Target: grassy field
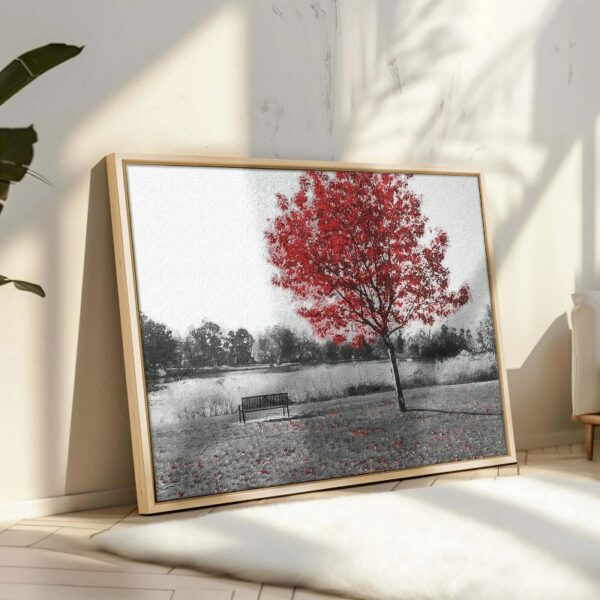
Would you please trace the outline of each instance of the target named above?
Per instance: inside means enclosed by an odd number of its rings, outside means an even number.
[[[184,422],[200,417],[224,415],[236,412],[242,397],[286,391],[294,404],[335,399],[394,389],[394,380],[389,360],[306,365],[293,364],[270,367],[256,367],[241,369],[232,369],[162,384],[148,395],[153,427]],[[459,356],[440,361],[400,361],[398,365],[402,382],[405,389],[430,386],[493,380],[497,378],[496,358],[493,354]]]
[[[245,425],[238,423],[237,415],[193,418],[184,422],[155,424],[153,439],[158,500],[213,494],[223,492],[397,469],[504,454],[505,450],[498,380],[474,383],[416,388],[405,391],[408,413],[399,413],[394,391],[293,405],[290,420],[275,412],[259,413]]]

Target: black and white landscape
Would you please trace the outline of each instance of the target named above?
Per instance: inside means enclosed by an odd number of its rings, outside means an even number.
[[[399,184],[397,180],[370,181],[389,208],[383,215],[374,204],[353,224],[329,219],[318,235],[325,236],[315,255],[311,245],[293,237],[300,219],[314,231],[315,212],[305,208],[323,194],[324,206],[344,201],[354,189],[354,211],[368,180],[341,179],[322,191],[320,181],[304,183],[300,171],[130,165],[127,169],[157,495],[158,501],[415,467],[506,454],[504,427],[477,178],[453,176],[415,176]],[[238,413],[243,397],[283,393],[289,395],[289,416],[281,408],[245,414],[245,424]],[[427,261],[427,248],[444,256],[395,271],[408,242],[402,237],[410,228]],[[419,209],[405,229],[386,224],[408,206]],[[346,277],[354,263],[342,263],[349,251],[333,252],[344,243],[358,249],[355,278]],[[394,186],[403,186],[407,204],[399,208]],[[294,201],[303,185],[308,190],[304,203]],[[363,229],[370,232],[361,247],[352,239],[363,236]],[[338,303],[323,297],[333,287]]]

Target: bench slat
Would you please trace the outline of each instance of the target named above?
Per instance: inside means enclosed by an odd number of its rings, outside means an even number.
[[[248,412],[261,410],[271,408],[277,408],[286,407],[289,403],[289,398],[287,393],[279,393],[275,394],[269,394],[246,397],[241,399],[241,406],[243,411]]]
[[[282,408],[284,416],[287,410],[288,417],[289,419],[289,398],[287,393],[279,393],[275,394],[268,394],[246,397],[241,398],[241,403],[238,409],[240,422],[246,423],[245,413],[276,408]]]

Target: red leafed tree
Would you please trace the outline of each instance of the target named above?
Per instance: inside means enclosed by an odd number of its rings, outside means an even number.
[[[421,210],[421,200],[408,186],[409,175],[360,172],[339,172],[332,174],[309,170],[299,177],[299,190],[290,198],[278,193],[277,201],[280,212],[265,232],[271,263],[278,269],[272,283],[292,292],[297,302],[297,313],[308,321],[317,337],[330,337],[337,344],[347,341],[356,349],[380,336],[386,346],[393,370],[399,407],[402,411],[406,410],[392,336],[415,320],[428,325],[455,312],[470,300],[467,284],[454,291],[449,289],[449,269],[443,264],[448,244],[448,236],[443,230],[431,228]]]

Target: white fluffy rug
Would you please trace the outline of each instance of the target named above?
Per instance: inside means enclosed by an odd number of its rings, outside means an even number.
[[[192,513],[174,520],[131,527],[99,534],[95,539],[102,548],[135,559],[196,568],[255,581],[312,588],[344,596],[376,600],[435,599],[513,600],[518,599],[600,599],[600,482],[519,476],[462,482],[430,488],[363,494],[345,494],[327,499],[287,501],[221,511],[202,516]]]

